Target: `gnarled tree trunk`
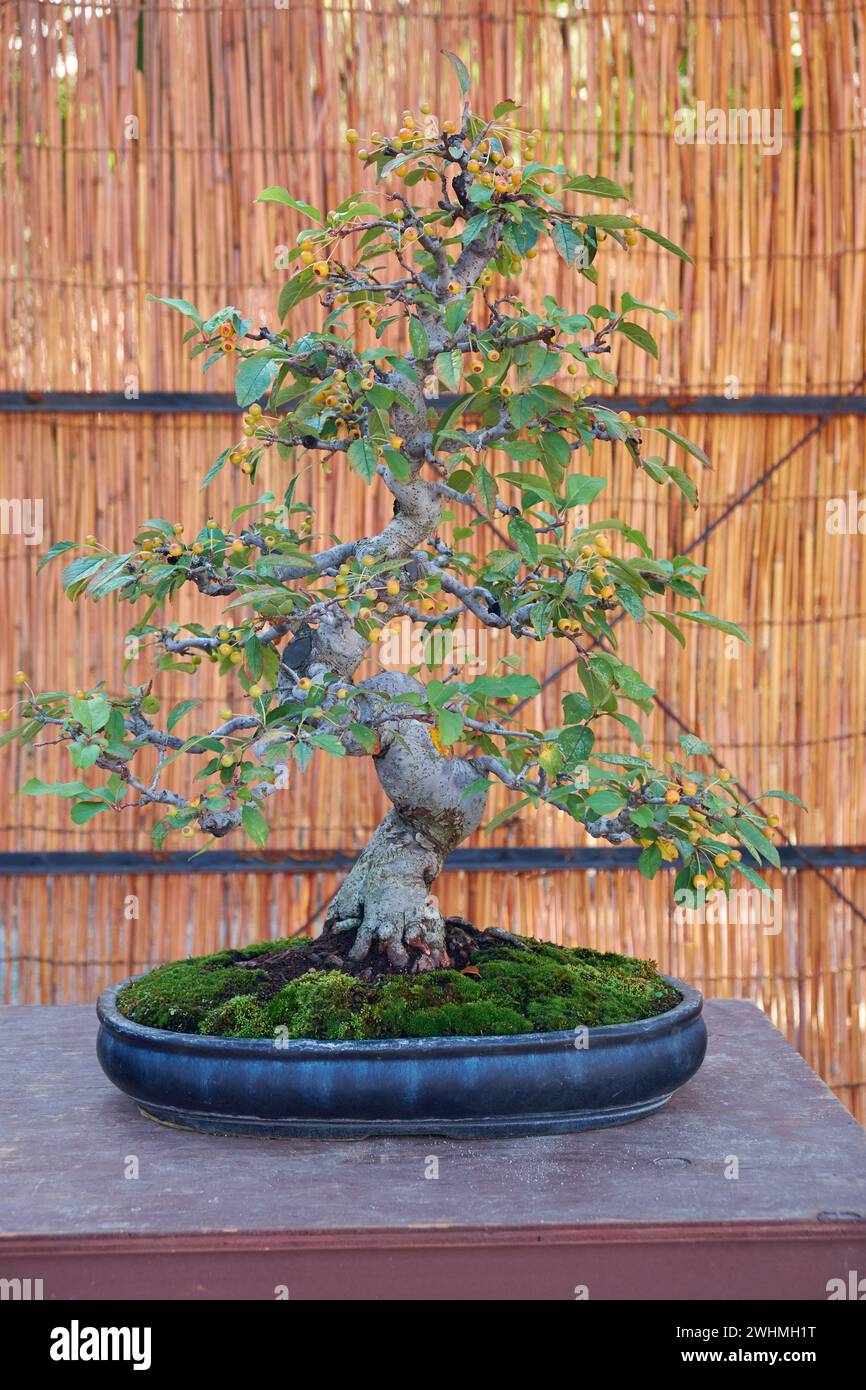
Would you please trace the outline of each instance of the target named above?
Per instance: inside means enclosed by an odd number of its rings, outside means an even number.
[[[465,792],[479,774],[470,760],[443,757],[435,748],[428,728],[415,720],[395,720],[383,727],[382,750],[375,759],[379,780],[393,804],[327,909],[325,930],[358,930],[349,956],[362,961],[373,948],[384,951],[395,970],[448,966],[443,918],[431,889],[447,855],[481,824],[487,790]]]

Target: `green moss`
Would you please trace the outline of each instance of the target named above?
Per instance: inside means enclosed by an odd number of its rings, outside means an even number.
[[[216,1006],[234,996],[261,993],[267,986],[267,977],[262,972],[232,965],[230,952],[215,956],[195,958],[163,965],[124,988],[118,997],[118,1007],[121,1013],[139,1024],[175,1031],[194,1032],[206,1014]]]
[[[486,996],[510,1005],[529,1018],[531,1031],[553,1031],[580,1026],[600,1026],[630,1021],[656,1012],[655,1003],[671,993],[648,964],[623,957],[556,947],[543,943],[541,949],[526,951],[513,947],[486,953],[478,964]]]
[[[271,1028],[282,1025],[287,1028],[286,1036],[296,1038],[307,1037],[328,1040],[356,1039],[364,1036],[360,1016],[365,1006],[368,987],[363,982],[339,971],[313,971],[291,982],[276,994],[268,1006],[267,1013]]]
[[[489,999],[480,999],[471,1003],[461,1004],[447,1003],[439,1007],[415,1011],[409,1015],[405,1036],[416,1037],[449,1036],[497,1036],[533,1032],[528,1019],[513,1009]]]
[[[198,1031],[205,1035],[245,1038],[262,1038],[272,1032],[266,1011],[258,1000],[250,994],[234,996],[207,1013],[201,1022]]]
[[[476,976],[448,970],[362,981],[341,971],[309,971],[279,989],[265,971],[238,967],[238,958],[268,953],[299,942],[294,938],[163,966],[124,989],[117,1002],[122,1013],[138,1022],[169,1029],[233,1037],[272,1037],[276,1028],[285,1029],[287,1037],[329,1040],[445,1036],[487,1036],[556,1031],[626,1022],[653,1016],[674,1007],[680,996],[659,977],[653,962],[526,939],[523,947],[502,942],[475,953]]]

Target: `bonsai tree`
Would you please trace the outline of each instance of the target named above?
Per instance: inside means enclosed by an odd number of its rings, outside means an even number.
[[[359,963],[380,951],[395,972],[449,965],[445,926],[432,888],[448,854],[482,825],[492,778],[514,795],[504,816],[549,802],[605,842],[640,844],[640,872],[650,879],[666,861],[678,860],[677,891],[728,890],[735,870],[762,884],[743,856],[779,863],[765,819],[739,799],[728,772],[695,764],[710,748],[691,735],[657,768],[641,751],[643,734],[631,711],[651,713],[653,688],[616,654],[619,620],[661,626],[674,642],[695,622],[743,638],[740,629],[704,611],[699,589],[704,569],[687,558],[657,559],[642,533],[618,518],[588,519],[607,482],[596,466],[599,442],[612,466],[633,468],[698,504],[693,478],[644,443],[652,431],[706,465],[698,446],[591,398],[594,383],[616,384],[609,363],[621,338],[657,356],[645,317],[663,312],[623,294],[617,308],[593,301],[599,254],[627,255],[643,236],[687,261],[685,252],[616,207],[624,191],[604,177],[574,176],[540,158],[541,132],[520,130],[515,102],[501,101],[488,119],[471,112],[465,67],[452,58],[463,91],[460,116],[440,123],[425,104],[392,134],[345,132],[367,176],[364,190],[326,214],[275,186],[258,199],[296,209],[308,223],[290,252],[275,327],[258,326],[232,305],[205,316],[189,301],[164,299],[188,319],[192,355],[233,370],[243,427],[207,474],[235,465],[254,487],[255,500],[225,517],[210,516],[192,540],[168,520],[146,520],[127,553],[112,554],[93,536],[62,573],[69,599],[113,597],[142,607],[127,635],[152,653],[157,670],[195,674],[202,661],[213,663],[243,707],[209,730],[176,732],[198,704],[193,697],[162,713],[155,682],[38,695],[21,674],[23,722],[5,736],[33,744],[45,730],[68,746],[75,779],[50,785],[32,778],[23,791],[67,797],[75,824],[132,807],[159,806],[153,841],[160,848],[173,833],[205,836],[202,848],[235,830],[264,847],[268,803],[315,757],[367,757],[392,805],[329,906],[324,921],[346,959]],[[554,728],[535,727],[525,708],[541,687],[510,655],[478,675],[436,650],[413,671],[386,669],[378,658],[394,619],[409,620],[419,635],[449,635],[466,622],[565,649],[577,675]],[[322,535],[311,507],[309,482],[320,468],[335,486],[379,489],[383,522],[375,533],[350,540]],[[548,241],[573,271],[581,308],[521,299],[519,273]],[[165,610],[188,584],[216,601],[213,627],[169,622]],[[313,295],[324,312],[320,329],[293,336],[292,312]],[[628,734],[635,753],[601,752],[609,731]],[[62,540],[41,561],[75,548]],[[265,472],[275,490],[260,493]]]

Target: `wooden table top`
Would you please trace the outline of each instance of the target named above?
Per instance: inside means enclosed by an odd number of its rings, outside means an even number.
[[[708,1001],[709,1052],[703,1068],[663,1111],[628,1126],[580,1134],[482,1141],[402,1138],[354,1141],[268,1140],[208,1137],[157,1126],[106,1080],[95,1057],[96,1013],[86,1006],[20,1006],[0,1009],[3,1064],[0,1073],[0,1231],[4,1237],[124,1237],[198,1233],[497,1230],[585,1228],[760,1223],[866,1226],[866,1133],[755,1005],[742,1001]]]

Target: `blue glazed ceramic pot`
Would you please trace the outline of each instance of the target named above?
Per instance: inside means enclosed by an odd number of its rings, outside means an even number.
[[[268,1137],[357,1138],[380,1135],[432,1135],[475,1138],[560,1133],[627,1123],[660,1109],[703,1063],[707,1039],[700,992],[675,979],[668,980],[683,997],[673,1009],[647,1020],[568,1032],[489,1037],[457,1037],[333,1042],[286,1039],[233,1039],[172,1032],[138,1025],[119,1013],[115,1001],[126,980],[104,991],[98,1002],[98,1058],[108,1078],[134,1100],[144,1114],[163,1123],[213,1134]]]

